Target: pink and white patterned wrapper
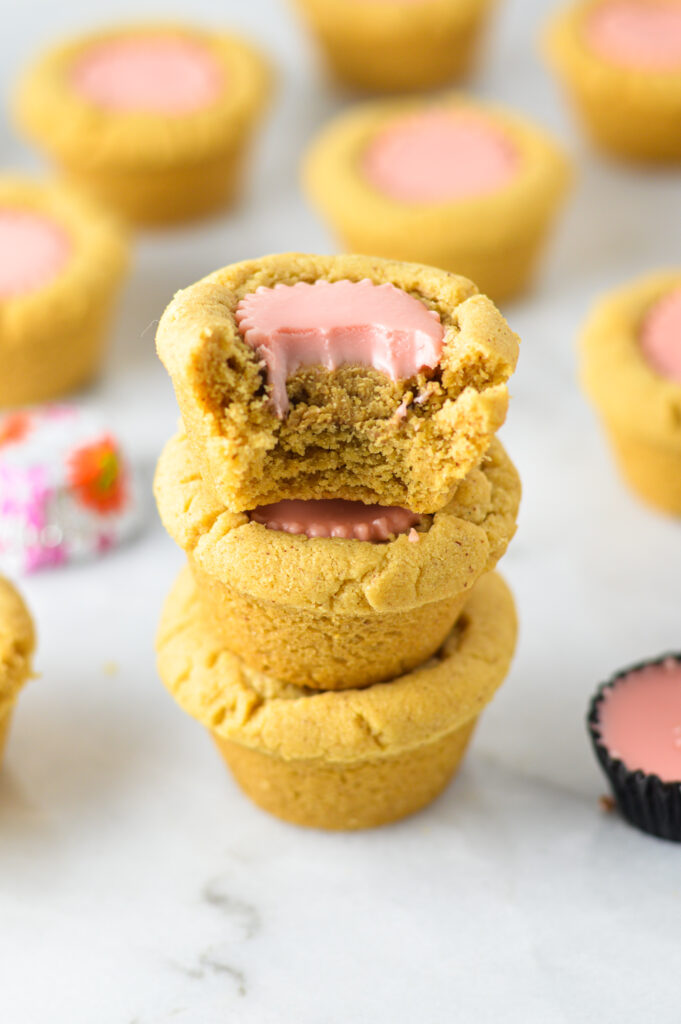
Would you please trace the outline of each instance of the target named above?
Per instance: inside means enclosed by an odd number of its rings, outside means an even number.
[[[115,438],[90,413],[72,406],[55,405],[0,413],[0,569],[9,572],[31,572],[103,553],[134,533],[140,521],[138,496],[132,471]]]

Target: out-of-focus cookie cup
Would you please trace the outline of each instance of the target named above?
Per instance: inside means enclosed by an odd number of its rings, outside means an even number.
[[[681,347],[681,270],[653,274],[608,294],[597,303],[584,328],[582,338],[582,378],[584,386],[602,420],[623,478],[639,496],[658,509],[676,516],[681,515]]]
[[[478,717],[504,679],[513,654],[517,630],[513,600],[501,578],[490,573],[477,584],[459,620],[437,655],[415,670],[396,679],[359,690],[318,693],[249,669],[239,657],[226,651],[203,615],[192,576],[186,570],[179,578],[165,605],[157,642],[159,674],[181,707],[208,728],[239,785],[254,802],[274,815],[296,824],[327,829],[359,829],[394,821],[425,806],[441,792],[459,766]]]
[[[101,206],[68,187],[42,183],[13,176],[0,176],[0,407],[44,401],[66,393],[87,382],[98,370],[114,304],[128,266],[127,237],[118,222]]]
[[[348,0],[296,0],[296,5],[317,39],[335,77],[351,87],[378,92],[403,92],[433,88],[464,77],[474,65],[483,32],[495,5],[495,0]]]
[[[346,250],[429,264],[473,279],[480,290],[497,301],[512,298],[529,286],[553,223],[568,191],[571,175],[568,159],[548,135],[527,120],[510,112],[455,95],[435,101],[385,100],[363,104],[331,121],[309,148],[303,166],[304,187],[311,202],[330,225]]]
[[[16,97],[16,118],[21,130],[49,155],[68,178],[107,203],[137,224],[164,224],[202,216],[231,203],[238,189],[249,145],[268,97],[270,75],[266,61],[255,49],[234,36],[172,24],[160,23],[121,27],[74,39],[46,53],[26,72]]]
[[[32,669],[31,665],[35,642],[35,635],[32,619],[21,597],[12,585],[5,579],[0,576],[0,759],[4,751],[14,708],[19,692],[30,677]]]
[[[336,689],[365,686],[405,673],[432,655],[447,636],[478,578],[497,564],[514,534],[521,488],[515,468],[498,441],[493,441],[487,459],[464,480],[450,504],[414,530],[381,543],[332,537],[309,537],[281,532],[224,509],[202,481],[185,437],[171,439],[160,459],[154,487],[161,518],[173,539],[187,552],[197,585],[197,593],[214,638],[253,669],[273,675],[282,681],[317,689]]]
[[[611,154],[628,159],[663,162],[681,161],[681,4],[676,0],[583,0],[566,7],[551,20],[545,39],[547,56],[560,79],[582,125],[594,143]]]

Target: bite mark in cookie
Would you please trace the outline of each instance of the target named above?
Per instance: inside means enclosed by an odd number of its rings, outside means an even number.
[[[291,285],[278,284],[271,288],[260,287],[243,298],[236,309],[236,320],[244,340],[265,360],[274,409],[280,418],[290,409],[285,381],[297,370],[305,366],[321,366],[328,370],[335,370],[344,365],[370,366],[395,380],[412,378],[426,368],[435,368],[440,361],[444,333],[438,313],[390,283],[377,285],[367,278],[359,282],[351,280],[302,282]]]

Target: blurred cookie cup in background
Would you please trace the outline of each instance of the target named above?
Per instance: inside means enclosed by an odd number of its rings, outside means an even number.
[[[332,74],[339,82],[356,89],[374,92],[405,92],[434,88],[465,77],[474,67],[485,28],[496,5],[496,0],[295,0],[295,5],[320,47]]]
[[[572,179],[568,158],[546,132],[519,115],[456,94],[436,100],[381,100],[360,105],[331,120],[312,143],[302,165],[303,186],[312,205],[328,223],[344,250],[432,265],[474,280],[480,291],[500,303],[528,290]]]
[[[19,692],[32,675],[32,658],[35,646],[35,632],[30,614],[22,598],[10,582],[0,576],[0,759],[4,753],[13,713]]]
[[[128,269],[128,238],[119,223],[102,206],[69,187],[16,176],[0,175],[0,407],[47,401],[86,384],[99,369],[115,303]]]
[[[566,7],[552,18],[545,34],[545,51],[585,132],[598,147],[618,158],[664,163],[681,161],[681,6],[678,0],[581,0]]]
[[[21,131],[37,145],[69,179],[138,225],[166,224],[204,216],[231,203],[238,192],[252,138],[262,116],[270,90],[270,66],[255,48],[232,35],[161,22],[117,27],[71,40],[45,53],[25,72],[15,99],[15,118]]]
[[[603,423],[622,476],[635,493],[658,510],[677,516],[681,515],[681,324],[681,269],[652,274],[611,292],[597,302],[584,327],[581,340],[582,378],[584,386]]]

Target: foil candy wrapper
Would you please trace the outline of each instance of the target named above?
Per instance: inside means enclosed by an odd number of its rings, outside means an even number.
[[[74,406],[53,405],[0,413],[0,569],[9,573],[27,573],[102,554],[132,535],[140,525],[139,498],[133,472],[116,439],[88,412]]]

